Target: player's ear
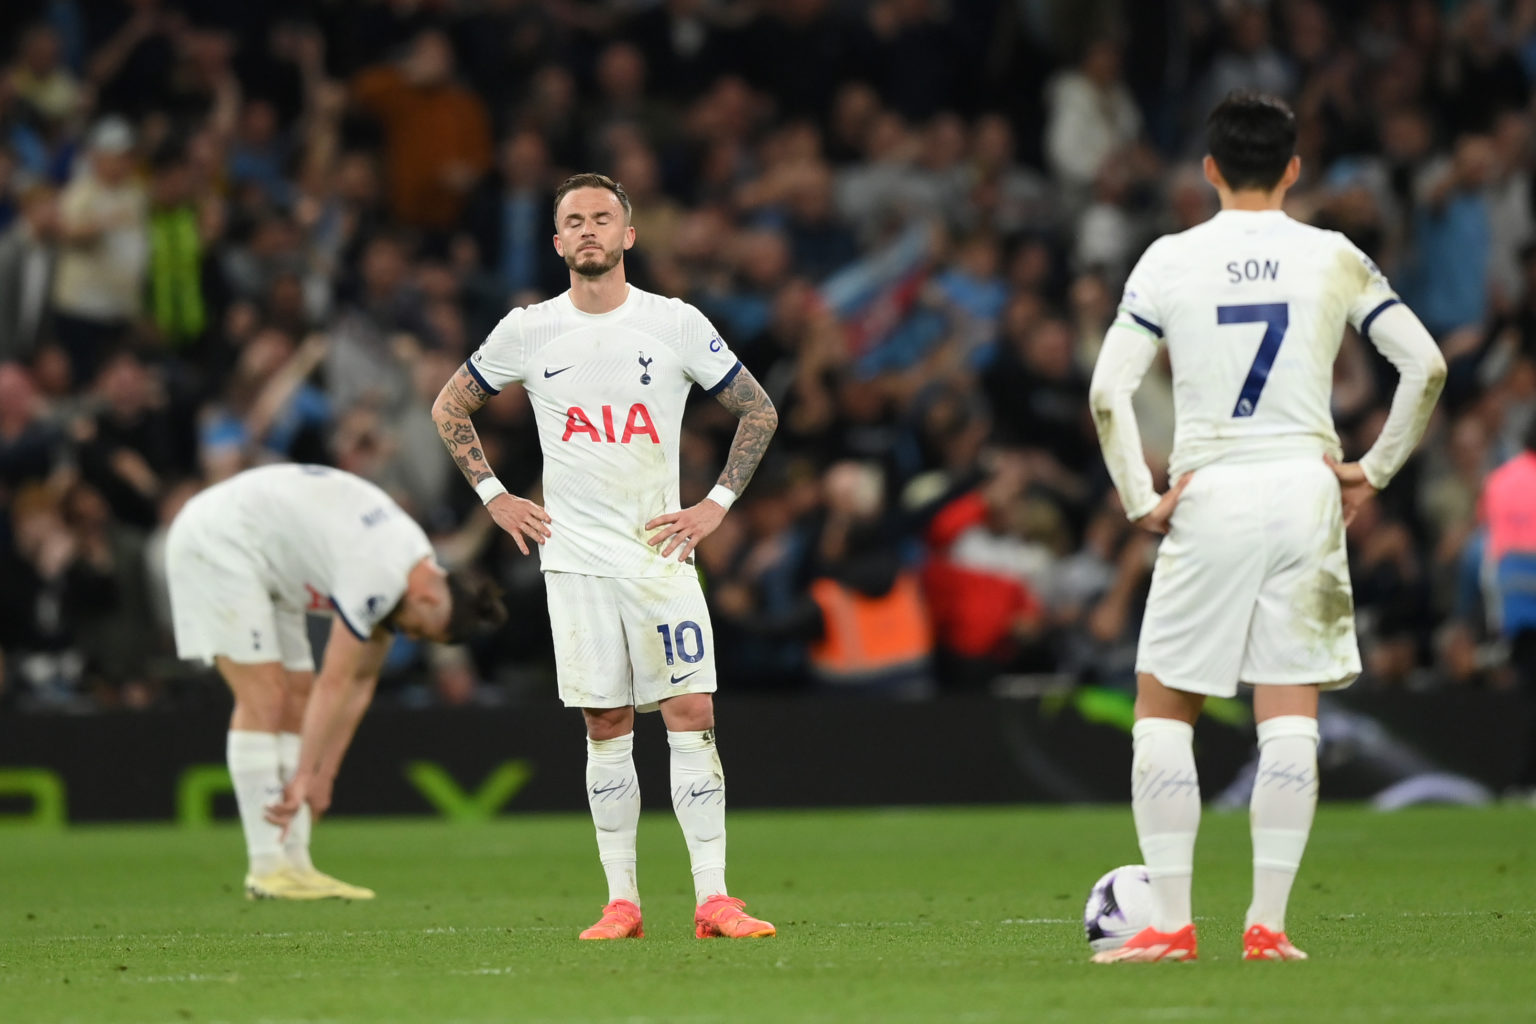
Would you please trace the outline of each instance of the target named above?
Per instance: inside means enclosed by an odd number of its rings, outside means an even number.
[[[631,225],[626,228],[624,239],[623,247],[626,251],[634,245],[636,237],[635,227]]]
[[[557,232],[553,237],[553,246],[558,255],[562,257],[564,256],[563,249],[559,234]]]
[[[1288,162],[1280,183],[1281,188],[1287,190],[1293,186],[1299,179],[1301,168],[1301,159],[1299,155],[1293,155]]]
[[[1215,160],[1211,155],[1207,154],[1203,159],[1202,168],[1205,179],[1211,186],[1219,191],[1226,189],[1226,183]]]

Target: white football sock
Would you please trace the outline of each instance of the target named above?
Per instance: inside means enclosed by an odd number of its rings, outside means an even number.
[[[302,806],[290,824],[288,834],[283,846],[287,860],[294,867],[302,871],[310,871],[314,869],[310,853],[312,815],[308,804]],[[281,782],[285,785],[292,779],[298,768],[301,745],[301,738],[299,734],[288,732],[278,733],[279,770]]]
[[[621,899],[640,905],[638,890],[636,840],[641,804],[640,791],[633,761],[633,732],[610,740],[587,740],[587,795],[595,827],[600,859],[608,881],[609,902]]]
[[[725,794],[723,770],[715,744],[714,729],[690,732],[667,732],[671,753],[671,784],[674,809],[689,849],[696,892],[696,900],[700,905],[711,896],[726,893],[725,874],[726,850],[725,820]]]
[[[1246,915],[1245,929],[1259,923],[1277,932],[1284,932],[1288,898],[1308,840],[1318,797],[1317,750],[1320,736],[1316,719],[1306,716],[1280,716],[1257,724],[1259,760],[1250,809],[1254,873],[1253,901]]]
[[[1185,722],[1163,718],[1148,718],[1137,721],[1133,728],[1132,809],[1143,857],[1151,883],[1152,927],[1163,932],[1174,932],[1192,922],[1191,895],[1193,852],[1201,814],[1200,794],[1192,747],[1193,727]]]
[[[265,807],[280,798],[282,792],[277,734],[232,729],[227,736],[226,758],[239,809],[249,857],[249,871],[254,876],[268,875],[286,864],[280,836],[281,828],[267,822],[264,817]]]

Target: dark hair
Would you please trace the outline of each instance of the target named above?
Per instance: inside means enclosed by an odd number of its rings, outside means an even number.
[[[501,588],[487,577],[451,570],[446,579],[451,602],[447,630],[447,643],[461,643],[475,636],[490,632],[505,623],[508,617]]]
[[[595,188],[606,189],[615,195],[624,210],[626,221],[630,218],[632,211],[631,202],[621,184],[606,175],[588,172],[572,175],[559,185],[555,193],[553,205],[553,215],[558,227],[558,210],[560,204],[567,194],[580,188]]]
[[[1271,190],[1278,185],[1295,151],[1297,132],[1295,115],[1285,102],[1273,96],[1240,89],[1231,93],[1213,110],[1208,119],[1208,150],[1229,187],[1234,190],[1252,189]]]

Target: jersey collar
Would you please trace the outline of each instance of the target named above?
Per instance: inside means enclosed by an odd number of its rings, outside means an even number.
[[[562,297],[569,312],[581,318],[598,321],[616,319],[626,314],[632,304],[633,298],[637,289],[631,284],[626,283],[626,292],[623,301],[613,309],[606,313],[596,314],[584,312],[574,305],[569,288]]]

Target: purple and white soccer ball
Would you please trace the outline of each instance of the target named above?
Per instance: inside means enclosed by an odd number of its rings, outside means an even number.
[[[1147,869],[1141,865],[1128,865],[1113,869],[1098,880],[1091,889],[1084,912],[1084,925],[1088,941],[1095,953],[1118,949],[1151,923],[1151,891]]]

